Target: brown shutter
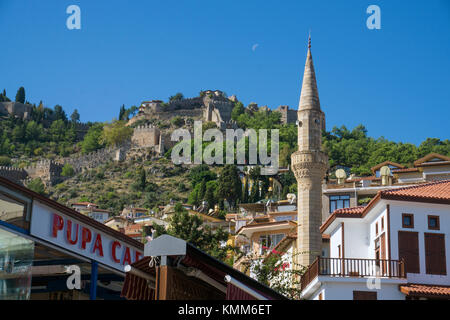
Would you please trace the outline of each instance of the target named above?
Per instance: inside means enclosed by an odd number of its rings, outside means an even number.
[[[353,291],[353,300],[377,300],[377,292],[373,291]]]
[[[447,275],[446,268],[446,261],[445,242],[445,238],[444,234],[425,233],[425,250],[426,274]]]
[[[398,239],[399,259],[404,259],[405,265],[405,269],[406,273],[420,273],[419,247],[418,234],[417,232],[413,232],[399,231],[398,234]]]

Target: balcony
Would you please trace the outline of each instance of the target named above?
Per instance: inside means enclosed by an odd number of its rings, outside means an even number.
[[[328,258],[318,257],[309,267],[301,279],[301,290],[307,287],[316,277],[321,276],[344,277],[367,277],[390,278],[406,278],[404,263],[403,261],[395,260],[359,259],[347,258]]]

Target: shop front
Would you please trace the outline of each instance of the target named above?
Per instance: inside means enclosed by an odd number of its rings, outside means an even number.
[[[124,266],[132,264],[143,256],[143,244],[86,216],[8,180],[0,177],[0,300],[11,299],[29,299],[33,300],[46,299],[70,300],[97,299],[121,299],[120,295],[125,277]]]

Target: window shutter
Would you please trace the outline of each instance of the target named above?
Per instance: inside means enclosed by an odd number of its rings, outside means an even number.
[[[419,247],[418,234],[417,232],[412,232],[398,231],[398,237],[399,259],[404,259],[406,273],[420,273]]]
[[[426,268],[426,274],[442,275],[446,275],[446,261],[445,242],[445,238],[444,234],[425,233],[425,246]]]

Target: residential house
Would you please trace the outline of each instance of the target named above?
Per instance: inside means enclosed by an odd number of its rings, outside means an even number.
[[[78,203],[74,203],[71,205],[73,209],[81,213],[86,215],[95,220],[101,223],[103,223],[108,219],[110,215],[110,211],[98,208],[96,204],[88,202],[80,202]]]
[[[321,227],[321,233],[330,237],[330,252],[328,257],[318,257],[302,278],[302,295],[303,299],[319,300],[398,299],[450,299],[450,277],[448,269],[450,265],[450,180],[444,180],[396,189],[379,191],[367,206],[336,209]]]

